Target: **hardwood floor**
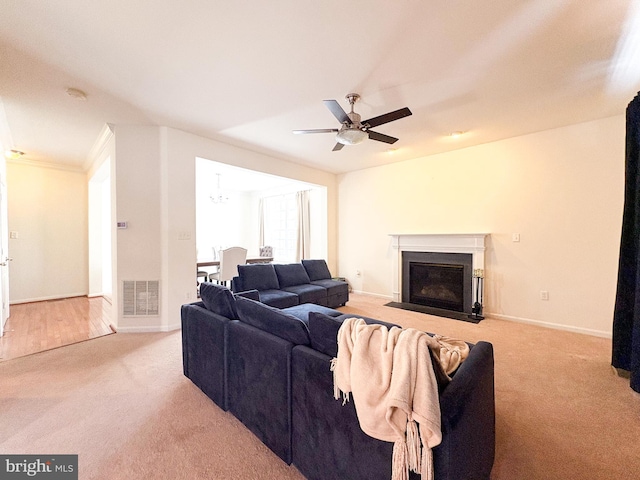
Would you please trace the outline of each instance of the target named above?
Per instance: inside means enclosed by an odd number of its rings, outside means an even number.
[[[113,333],[110,324],[110,303],[102,297],[75,297],[65,299],[10,305],[10,316],[5,325],[4,337],[0,337],[0,361],[6,360],[47,350]]]

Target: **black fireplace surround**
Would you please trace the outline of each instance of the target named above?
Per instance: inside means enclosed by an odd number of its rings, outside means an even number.
[[[414,305],[421,311],[437,315],[448,316],[466,316],[472,314],[472,254],[459,253],[424,252],[402,251],[402,303]]]

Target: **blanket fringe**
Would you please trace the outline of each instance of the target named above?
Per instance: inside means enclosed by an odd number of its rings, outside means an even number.
[[[334,399],[339,400],[341,392],[337,384],[336,377],[337,357],[333,357],[330,363],[330,371],[333,372],[333,389]],[[349,392],[342,392],[342,405],[344,406],[349,400]]]
[[[414,472],[419,473],[421,472],[421,443],[417,423],[413,420],[407,420],[406,436],[407,458],[409,469]]]
[[[409,476],[409,472],[407,458],[407,446],[405,440],[398,440],[394,443],[392,461],[392,480],[408,480]]]
[[[433,456],[431,448],[425,446],[422,451],[422,461],[421,459],[422,467],[421,475],[422,480],[434,480],[434,475]]]
[[[338,400],[340,396],[340,391],[337,385],[336,378],[336,374],[337,358],[335,357],[331,359],[330,368],[330,370],[333,374],[333,389],[334,399]]]

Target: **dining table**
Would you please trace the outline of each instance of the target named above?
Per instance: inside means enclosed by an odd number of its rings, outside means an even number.
[[[257,256],[249,256],[245,259],[247,264],[263,263],[269,263],[273,261],[273,257]],[[197,262],[197,268],[199,269],[203,267],[216,266],[220,266],[220,260],[204,260]]]

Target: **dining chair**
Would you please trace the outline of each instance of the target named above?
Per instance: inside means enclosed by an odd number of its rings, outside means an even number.
[[[197,274],[197,285],[201,284],[200,283],[200,277],[205,282],[210,282],[212,274],[218,271],[218,266],[209,266],[211,267],[202,268],[198,269]],[[213,255],[212,259],[217,261],[217,251],[215,247],[212,247]],[[200,260],[198,251],[196,248],[196,253],[199,261]]]
[[[247,249],[240,247],[231,247],[220,251],[220,264],[218,272],[212,273],[209,277],[211,281],[216,280],[218,283],[226,285],[226,282],[238,275],[238,265],[246,263]]]

